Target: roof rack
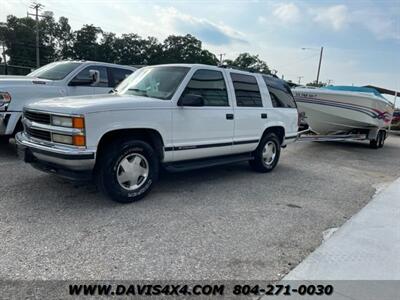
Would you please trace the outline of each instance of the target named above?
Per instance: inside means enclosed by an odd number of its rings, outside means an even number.
[[[243,69],[236,66],[229,65],[223,64],[225,65],[218,65],[219,68],[229,69],[228,68],[245,72],[251,73],[264,75],[268,76],[272,76],[272,77],[280,79],[276,74],[269,74],[258,72],[256,72],[248,70]]]
[[[218,67],[226,69],[228,69],[228,68],[237,70],[245,72],[254,73],[254,72],[247,70],[242,69],[236,66],[229,65],[225,64],[221,65],[218,65]]]

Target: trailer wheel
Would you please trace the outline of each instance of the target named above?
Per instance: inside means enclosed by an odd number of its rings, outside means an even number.
[[[374,149],[378,149],[379,147],[379,145],[378,140],[377,140],[373,139],[375,140],[370,140],[370,148]],[[379,134],[377,138],[378,139],[379,139]]]
[[[386,132],[382,130],[382,131],[379,132],[379,134],[380,138],[378,139],[379,141],[378,147],[381,148],[383,147],[385,142],[386,136]]]
[[[370,140],[370,147],[374,149],[382,148],[384,144],[384,140],[385,138],[384,133],[385,135],[384,131],[380,130],[377,135],[376,139],[372,140]]]

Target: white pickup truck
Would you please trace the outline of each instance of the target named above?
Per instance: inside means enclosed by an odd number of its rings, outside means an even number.
[[[21,118],[23,106],[29,103],[35,102],[41,99],[68,96],[99,94],[106,94],[129,75],[137,69],[133,67],[98,62],[86,61],[58,61],[44,66],[25,76],[0,76],[0,140],[6,141],[17,132],[22,130]]]
[[[175,171],[179,171],[247,160],[256,171],[269,172],[277,165],[281,148],[297,137],[298,113],[290,88],[281,80],[275,77],[229,69],[203,65],[174,64],[146,67],[138,70],[120,85],[117,92],[113,94],[43,100],[26,106],[23,114],[24,131],[17,134],[16,139],[20,156],[38,169],[76,180],[94,178],[101,190],[117,202],[132,202],[145,196],[157,179],[160,167]]]

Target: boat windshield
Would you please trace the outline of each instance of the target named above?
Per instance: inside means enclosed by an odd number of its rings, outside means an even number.
[[[170,100],[180,84],[190,69],[187,67],[158,66],[156,67],[146,67],[138,70],[120,84],[117,89],[119,94],[134,95],[165,100]]]
[[[57,80],[61,80],[63,79],[74,70],[83,63],[77,62],[55,62],[44,66],[28,74],[27,76],[41,78],[39,79]]]
[[[348,86],[324,86],[326,87],[322,87],[322,89],[334,90],[341,91],[360,92],[367,93],[371,93],[383,99],[387,100],[386,98],[382,96],[382,94],[375,89],[373,88],[366,87]]]

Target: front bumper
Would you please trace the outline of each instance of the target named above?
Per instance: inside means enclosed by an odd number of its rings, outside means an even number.
[[[36,168],[46,172],[51,173],[70,179],[90,179],[95,163],[95,152],[84,149],[74,149],[42,142],[32,139],[23,132],[21,132],[16,135],[16,141],[19,157],[26,162],[31,164]]]

